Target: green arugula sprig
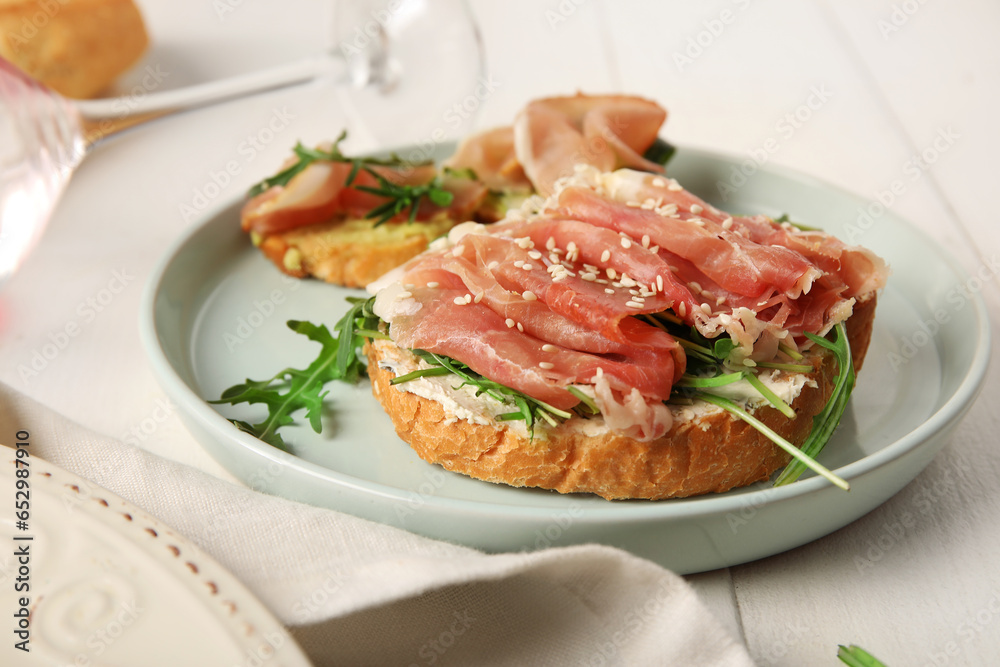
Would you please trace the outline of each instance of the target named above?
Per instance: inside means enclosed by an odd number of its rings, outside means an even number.
[[[652,162],[665,166],[676,153],[676,147],[661,138],[657,137],[643,155],[644,158]]]
[[[404,185],[393,183],[373,170],[365,168],[379,183],[379,187],[363,186],[355,186],[355,189],[386,198],[387,201],[368,212],[365,218],[376,219],[375,227],[390,220],[409,208],[407,221],[412,223],[416,218],[421,200],[425,197],[438,207],[445,207],[451,204],[454,198],[453,193],[443,188],[441,177],[436,175],[430,182],[420,185]]]
[[[815,458],[827,443],[838,425],[847,406],[848,400],[855,384],[856,376],[846,327],[842,322],[835,326],[835,337],[833,341],[809,333],[805,335],[816,344],[830,351],[835,355],[838,365],[838,375],[832,395],[821,412],[814,417],[812,430],[800,450],[808,457]],[[775,481],[775,487],[796,481],[806,469],[798,462],[793,461],[783,471]]]
[[[689,369],[676,385],[682,398],[703,400],[727,411],[749,424],[792,456],[792,460],[775,481],[775,487],[792,482],[809,468],[844,490],[849,490],[848,483],[815,460],[832,435],[845,409],[854,384],[854,373],[846,331],[844,324],[837,324],[835,341],[806,333],[810,340],[836,354],[839,370],[833,393],[822,411],[814,417],[812,430],[801,447],[796,447],[764,424],[731,399],[712,393],[712,389],[745,380],[773,407],[790,419],[795,418],[795,413],[788,404],[770,390],[758,377],[755,368],[732,370],[727,365],[729,355],[737,346],[730,338],[706,339],[693,327],[684,327],[672,320],[653,317],[654,322],[669,332],[684,348],[689,360]],[[813,366],[804,364],[767,363],[756,366],[762,368],[774,368],[796,372],[813,372]],[[801,355],[795,354],[790,357],[801,359]]]
[[[322,345],[317,357],[306,369],[285,368],[270,378],[263,380],[248,380],[225,390],[214,404],[264,404],[268,409],[267,417],[255,424],[236,419],[230,420],[236,427],[282,450],[288,450],[277,429],[294,423],[293,413],[304,409],[311,427],[319,434],[322,429],[321,417],[323,400],[328,392],[323,390],[326,384],[335,380],[356,383],[364,373],[365,367],[358,352],[366,336],[382,335],[377,331],[366,331],[365,327],[377,327],[378,319],[371,310],[373,299],[351,298],[352,307],[334,328],[338,333],[336,339],[325,326],[303,321],[289,320],[286,326]],[[360,327],[365,333],[358,333]]]
[[[462,362],[445,356],[422,350],[412,350],[413,353],[429,364],[431,368],[422,369],[394,378],[391,384],[398,384],[410,381],[420,377],[454,375],[458,377],[462,382],[453,388],[458,389],[464,386],[472,386],[477,396],[485,394],[499,402],[513,405],[514,411],[496,416],[497,421],[508,421],[523,420],[529,432],[533,435],[534,425],[541,420],[554,427],[562,420],[572,417],[574,413],[559,409],[547,403],[526,395],[516,390],[481,376]],[[589,400],[582,403],[587,411],[597,410]]]
[[[364,367],[356,359],[343,365],[339,363],[338,351],[343,348],[325,326],[292,320],[287,323],[289,328],[320,344],[321,350],[317,358],[305,369],[285,368],[270,378],[263,380],[248,380],[225,390],[219,399],[211,402],[217,404],[264,404],[268,410],[266,418],[255,424],[239,420],[230,420],[240,429],[282,450],[286,450],[286,446],[277,429],[295,423],[292,414],[303,409],[313,430],[321,433],[322,402],[327,392],[322,389],[331,380],[341,380],[354,383],[360,378]]]
[[[853,644],[849,646],[839,645],[837,656],[842,662],[851,667],[886,667],[885,664],[861,647]]]
[[[275,186],[284,186],[311,164],[318,161],[349,163],[352,167],[345,182],[345,186],[386,198],[386,202],[374,208],[365,215],[367,219],[376,219],[376,226],[383,224],[409,208],[408,222],[413,222],[416,218],[421,201],[426,198],[436,205],[443,207],[448,206],[453,200],[454,194],[444,188],[440,176],[436,176],[428,183],[420,185],[402,185],[391,182],[372,167],[381,166],[403,168],[413,168],[430,165],[431,161],[415,162],[407,161],[394,154],[387,158],[361,157],[349,157],[344,155],[339,146],[348,134],[343,130],[330,149],[308,148],[299,141],[293,149],[297,161],[274,175],[259,182],[250,189],[249,196],[253,197]],[[376,179],[378,187],[353,185],[362,170]]]

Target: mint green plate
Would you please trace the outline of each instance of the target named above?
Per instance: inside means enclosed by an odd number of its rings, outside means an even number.
[[[988,317],[980,296],[961,291],[967,277],[930,238],[888,212],[858,226],[858,209],[871,203],[807,176],[772,168],[761,169],[723,203],[718,196],[718,182],[728,182],[737,159],[691,149],[680,149],[669,172],[689,189],[732,212],[790,216],[872,249],[888,260],[894,273],[880,298],[871,348],[844,421],[819,459],[851,483],[850,493],[813,476],[777,490],[764,483],[722,494],[663,501],[607,501],[592,495],[564,495],[537,489],[519,489],[473,480],[421,461],[397,435],[367,386],[331,386],[322,435],[302,425],[286,429],[285,438],[293,453],[279,451],[235,429],[226,418],[260,420],[262,408],[209,405],[224,389],[247,378],[267,378],[286,366],[304,366],[314,358],[319,346],[285,328],[286,319],[302,319],[333,325],[346,310],[345,297],[363,292],[284,277],[251,246],[239,227],[240,200],[218,209],[170,248],[144,291],[140,332],[153,370],[193,435],[218,462],[247,484],[264,492],[337,510],[425,535],[496,552],[592,542],[622,547],[682,574],[705,571],[762,558],[815,540],[866,514],[903,488],[931,461],[972,403],[982,383],[989,355]]]

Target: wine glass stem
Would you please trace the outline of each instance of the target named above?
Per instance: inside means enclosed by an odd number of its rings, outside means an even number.
[[[339,53],[331,52],[290,63],[217,81],[165,92],[138,102],[116,113],[108,113],[101,107],[94,107],[84,102],[77,105],[80,111],[85,138],[88,148],[102,140],[134,126],[178,112],[211,105],[232,99],[309,82],[322,76],[337,84],[342,84],[348,81],[346,62]]]

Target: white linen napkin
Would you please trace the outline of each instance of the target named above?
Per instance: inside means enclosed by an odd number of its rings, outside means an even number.
[[[83,428],[4,384],[0,384],[0,443],[11,445],[17,430],[30,431],[33,453],[134,503],[201,547],[243,582],[287,626],[316,665],[660,665],[739,666],[752,664],[746,649],[717,622],[682,578],[648,561],[611,547],[588,545],[495,555],[422,537],[389,526],[255,492]]]

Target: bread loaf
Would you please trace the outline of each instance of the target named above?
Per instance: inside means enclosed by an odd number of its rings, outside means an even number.
[[[91,98],[99,95],[118,77],[137,62],[148,46],[148,38],[141,14],[132,0],[0,0],[0,55],[32,77],[64,96],[72,98]]]

